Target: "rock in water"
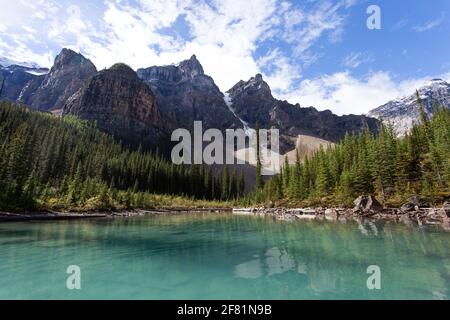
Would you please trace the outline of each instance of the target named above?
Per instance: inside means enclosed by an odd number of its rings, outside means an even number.
[[[63,115],[75,115],[85,120],[95,121],[100,129],[114,135],[124,142],[135,146],[142,145],[149,148],[157,146],[160,139],[167,138],[167,134],[170,127],[170,120],[163,118],[157,105],[152,91],[137,75],[131,68],[123,64],[116,64],[108,70],[104,70],[91,77],[79,91],[69,98],[63,109]]]
[[[353,210],[355,212],[361,212],[365,213],[378,211],[383,209],[382,205],[381,205],[375,197],[371,195],[367,196],[359,196],[354,202],[355,206]]]

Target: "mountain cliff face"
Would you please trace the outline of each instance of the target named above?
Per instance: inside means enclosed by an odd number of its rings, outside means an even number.
[[[56,57],[55,62],[49,73],[44,77],[42,82],[31,99],[31,107],[44,110],[50,110],[62,108],[67,99],[80,89],[86,80],[97,72],[96,68],[92,62],[80,54],[68,49],[63,49],[61,53]]]
[[[97,71],[92,62],[81,55],[69,49],[63,49],[60,54],[56,57],[54,64],[50,71],[41,68],[13,65],[1,68],[1,77],[2,89],[0,93],[0,98],[12,101],[20,101],[33,108],[43,110],[53,110],[62,108],[67,99],[77,91],[90,76],[94,75]]]
[[[41,68],[37,66],[28,65],[10,64],[13,63],[18,63],[0,57],[0,99],[3,99],[11,101],[23,101],[29,97],[38,87],[49,70],[45,68]]]
[[[222,129],[243,127],[241,123],[229,110],[224,100],[224,96],[216,85],[211,77],[205,74],[203,69],[195,55],[188,60],[183,61],[177,65],[163,66],[155,66],[137,71],[138,76],[150,87],[155,94],[158,102],[161,107],[161,111],[175,120],[179,127],[192,128],[194,120],[203,121],[203,128],[213,128]]]
[[[389,102],[369,112],[368,115],[372,117],[380,118],[387,123],[391,123],[397,135],[401,136],[408,132],[412,127],[413,123],[419,121],[420,113],[420,105],[416,93],[412,93],[411,95],[395,100]],[[436,106],[444,106],[450,108],[450,84],[440,79],[434,79],[430,81],[423,87],[417,90],[418,93],[426,114],[430,117],[432,116],[433,110]]]
[[[3,65],[0,69],[0,98],[15,101],[21,101],[30,107],[48,111],[63,109],[63,114],[73,114],[85,119],[97,121],[100,128],[134,144],[154,144],[163,136],[170,140],[170,128],[185,128],[192,129],[194,120],[203,121],[203,129],[214,128],[222,130],[230,128],[242,128],[249,130],[259,123],[261,128],[279,127],[281,135],[281,152],[293,150],[298,135],[306,135],[331,141],[337,141],[344,136],[346,132],[356,132],[367,126],[374,132],[377,127],[377,120],[355,115],[338,117],[329,111],[318,112],[314,107],[301,108],[299,104],[295,105],[273,98],[270,87],[259,74],[247,81],[240,81],[223,95],[210,76],[206,75],[200,63],[195,55],[177,65],[157,66],[138,70],[136,74],[132,69],[120,64],[98,73],[91,61],[69,49],[63,49],[57,57],[51,70],[43,70],[33,65],[14,65],[2,60]]]
[[[246,82],[240,81],[227,92],[232,108],[241,119],[252,127],[259,123],[261,127],[266,128],[274,127],[279,128],[281,134],[293,137],[300,135],[307,135],[316,137],[331,141],[337,141],[344,136],[346,132],[356,132],[361,130],[368,126],[370,130],[377,131],[377,120],[363,116],[353,115],[338,116],[329,111],[319,111],[312,107],[306,108],[302,108],[299,104],[293,105],[285,101],[278,100],[273,97],[270,88],[267,83],[263,80],[262,76],[258,74]]]
[[[89,79],[80,90],[68,99],[63,109],[63,115],[74,115],[86,120],[95,121],[99,128],[116,136],[128,144],[136,146],[140,144],[146,147],[156,147],[162,138],[167,138],[167,133],[170,128],[170,120],[163,117],[160,112],[151,89],[142,82],[131,68],[123,64],[117,64],[107,70],[103,70]]]

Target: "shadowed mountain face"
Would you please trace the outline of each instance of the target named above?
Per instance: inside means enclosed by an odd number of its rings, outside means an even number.
[[[371,131],[377,131],[377,122],[375,119],[357,115],[351,115],[339,116],[335,115],[330,111],[319,111],[312,107],[306,108],[301,108],[299,104],[293,105],[285,101],[278,100],[273,97],[270,88],[267,83],[263,80],[262,76],[258,74],[246,82],[240,81],[227,92],[231,100],[232,107],[238,116],[252,127],[259,123],[261,127],[266,128],[275,127],[280,129],[281,134],[293,137],[300,135],[307,135],[316,137],[335,142],[344,136],[346,132],[358,132],[368,126]]]
[[[49,73],[44,77],[42,82],[31,99],[31,107],[43,110],[52,110],[62,108],[67,99],[77,91],[90,76],[94,75],[97,71],[93,63],[80,54],[68,49],[63,49],[61,53],[56,57],[55,62]]]
[[[392,124],[395,131],[399,136],[403,135],[411,129],[414,122],[418,123],[420,116],[420,102],[418,101],[416,93],[411,93],[411,95],[395,100],[389,102],[369,112],[369,116],[382,118],[386,123],[390,122]],[[438,106],[442,106],[450,108],[450,84],[441,79],[433,79],[424,86],[417,90],[421,102],[428,117],[432,117],[433,109]]]
[[[138,75],[152,90],[155,94],[158,102],[161,107],[161,111],[175,120],[179,127],[192,128],[193,122],[197,120],[203,122],[203,128],[215,128],[223,130],[230,128],[235,128],[242,127],[241,123],[229,110],[224,100],[224,96],[216,85],[211,77],[205,74],[201,65],[194,54],[189,60],[183,61],[177,65],[163,66],[155,66],[137,71]]]
[[[121,139],[128,144],[136,146],[141,144],[146,147],[157,147],[165,139],[169,138],[168,133],[171,128],[171,121],[160,114],[153,92],[148,88],[131,68],[123,64],[116,64],[108,70],[104,70],[91,77],[78,92],[69,98],[63,109],[63,115],[74,115],[86,120],[95,121],[99,128]]]
[[[19,66],[2,67],[0,71],[2,75],[2,88],[0,98],[12,101],[20,101],[33,108],[41,110],[53,110],[62,108],[67,99],[79,89],[90,76],[94,75],[97,71],[92,62],[81,55],[69,49],[63,49],[60,54],[56,57],[54,64],[50,71],[44,69]]]
[[[30,98],[40,85],[45,77],[45,72],[49,71],[46,69],[39,69],[44,74],[39,74],[35,69],[14,65],[12,66],[4,67],[0,67],[0,98],[6,100],[15,102],[16,101],[29,102]]]
[[[64,108],[63,115],[72,114],[85,119],[96,121],[100,128],[132,144],[157,145],[163,138],[169,141],[172,129],[179,128],[192,129],[194,121],[203,121],[203,129],[216,128],[220,130],[242,128],[248,129],[255,128],[257,122],[261,128],[279,128],[281,135],[280,151],[284,153],[293,149],[298,135],[306,135],[331,141],[337,141],[344,136],[346,132],[357,132],[368,126],[372,131],[376,131],[377,123],[375,119],[353,115],[339,117],[328,111],[319,112],[313,107],[305,108],[275,99],[268,84],[264,81],[261,75],[257,75],[248,81],[240,81],[224,95],[216,85],[211,77],[206,75],[195,55],[177,65],[155,66],[144,69],[139,69],[136,74],[130,67],[120,64],[98,73],[91,61],[69,49],[63,49],[57,57],[51,70],[41,69],[34,65],[7,65],[3,62],[0,72],[0,98],[15,101],[21,101],[30,107],[46,111],[55,111]]]

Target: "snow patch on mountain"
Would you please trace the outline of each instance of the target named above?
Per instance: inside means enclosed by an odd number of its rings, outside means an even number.
[[[418,123],[420,116],[420,105],[416,93],[412,93],[411,95],[393,100],[369,112],[368,116],[376,118],[380,118],[386,123],[392,123],[394,131],[399,137],[405,135],[412,127],[414,123]],[[441,79],[433,79],[426,82],[424,86],[417,90],[427,116],[431,118],[436,106],[445,106],[450,108],[450,84]]]
[[[246,135],[250,136],[256,131],[250,127],[249,124],[238,116],[232,106],[233,105],[232,100],[228,92],[224,93],[224,99],[225,103],[230,111],[242,124],[244,128]]]
[[[19,66],[32,69],[40,69],[41,67],[35,63],[31,62],[21,62],[17,61],[4,57],[0,57],[0,66],[7,67],[14,66]]]

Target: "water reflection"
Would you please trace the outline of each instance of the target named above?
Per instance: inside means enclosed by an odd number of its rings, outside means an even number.
[[[0,224],[0,298],[34,298],[38,297],[73,298],[60,283],[65,283],[65,268],[70,264],[80,265],[88,283],[78,295],[83,298],[214,299],[348,299],[371,298],[410,299],[448,299],[450,284],[450,235],[432,228],[416,229],[389,222],[376,223],[366,220],[342,223],[332,222],[302,221],[298,223],[277,222],[264,218],[203,213],[191,215],[172,215],[147,218],[125,218],[82,221],[62,221],[56,222]],[[381,267],[382,277],[382,291],[370,291],[366,289],[367,267],[374,264]]]

